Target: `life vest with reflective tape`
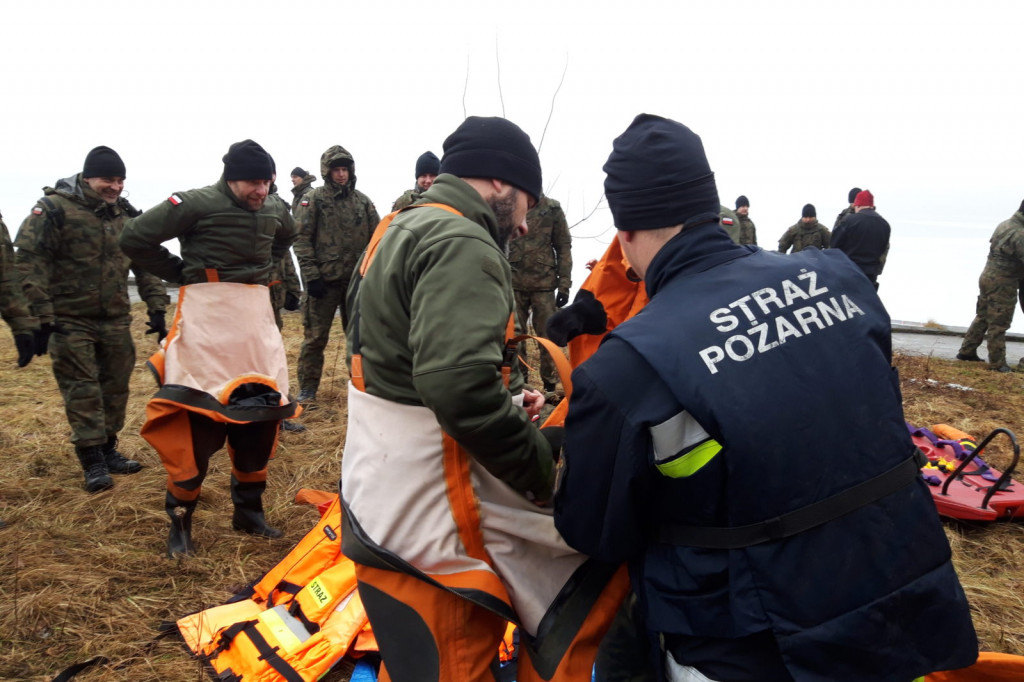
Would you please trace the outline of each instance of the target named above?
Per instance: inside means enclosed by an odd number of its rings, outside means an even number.
[[[315,527],[272,569],[237,600],[184,617],[178,621],[178,628],[190,650],[211,666],[223,681],[265,682],[283,680],[294,682],[317,680],[347,654],[358,656],[378,649],[356,588],[354,564],[341,553],[341,508],[337,495]]]

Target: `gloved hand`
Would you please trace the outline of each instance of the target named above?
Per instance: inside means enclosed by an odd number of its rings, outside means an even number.
[[[552,451],[552,457],[556,462],[560,459],[565,437],[564,427],[556,426],[540,428],[541,435],[548,441]]]
[[[1018,280],[1018,298],[1022,311],[1024,311],[1024,280]]]
[[[40,329],[33,331],[33,338],[34,352],[36,356],[41,356],[47,354],[49,340],[52,334],[67,335],[68,333],[58,322],[54,321],[53,323],[42,323]]]
[[[284,306],[285,310],[292,311],[298,310],[300,306],[300,297],[292,292],[286,292]]]
[[[590,291],[581,289],[577,294],[572,305],[563,308],[550,317],[547,323],[546,332],[547,338],[560,346],[565,346],[573,339],[582,334],[600,334],[606,332],[607,315],[603,306]]]
[[[322,278],[318,278],[310,281],[307,284],[307,293],[314,298],[319,299],[327,295],[327,286]]]
[[[32,333],[20,333],[14,335],[15,342],[18,355],[17,364],[18,367],[24,367],[29,364],[34,354],[34,341]]]
[[[165,313],[162,311],[149,312],[149,322],[146,323],[148,328],[146,335],[158,333],[158,343],[163,341],[168,334],[165,317]]]
[[[562,308],[568,303],[569,297],[568,292],[560,290],[556,293],[555,304],[557,308]]]

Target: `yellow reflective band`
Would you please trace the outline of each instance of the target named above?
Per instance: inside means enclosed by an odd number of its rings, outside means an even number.
[[[693,475],[714,458],[723,449],[717,441],[711,439],[697,446],[681,457],[656,465],[660,473],[670,478],[684,478]]]
[[[268,609],[260,614],[258,618],[267,627],[282,649],[286,652],[291,652],[303,643],[283,620],[276,610],[272,609]]]
[[[309,583],[306,589],[310,595],[314,597],[319,607],[322,607],[329,602],[332,598],[331,594],[321,582],[319,576]]]

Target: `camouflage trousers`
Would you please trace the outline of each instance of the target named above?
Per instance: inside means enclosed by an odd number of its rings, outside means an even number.
[[[527,325],[531,318],[535,335],[545,337],[547,321],[555,311],[555,297],[553,291],[532,291],[514,290],[517,327],[524,333],[529,333]],[[545,384],[555,384],[558,380],[558,374],[554,363],[547,351],[540,348],[540,377]],[[525,358],[525,344],[521,344],[519,354]]]
[[[304,330],[304,338],[300,351],[297,368],[300,390],[316,392],[320,383],[324,361],[324,352],[329,340],[332,325],[339,310],[342,317],[343,329],[347,328],[348,316],[346,296],[349,283],[348,279],[326,282],[327,294],[320,298],[305,295],[301,307]]]
[[[129,384],[135,361],[135,349],[130,332],[130,316],[109,320],[63,317],[57,321],[68,333],[64,335],[55,333],[50,337],[48,351],[52,361],[53,372],[64,401],[66,415],[72,431],[71,442],[81,446],[101,445],[123,428],[129,392]]]
[[[960,350],[961,354],[969,355],[975,353],[983,340],[987,341],[989,367],[996,369],[1007,364],[1005,335],[1011,324],[1017,303],[1017,294],[1018,280],[991,272],[986,267],[979,280],[979,294],[976,307],[976,316],[965,334]]]
[[[284,305],[286,296],[286,291],[282,282],[268,287],[270,299],[274,314],[276,324],[279,330],[283,330],[283,321],[281,313],[281,309]]]

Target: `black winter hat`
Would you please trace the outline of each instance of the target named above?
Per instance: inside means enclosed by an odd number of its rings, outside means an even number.
[[[102,177],[126,177],[126,169],[123,161],[116,151],[106,146],[97,146],[88,153],[84,163],[82,175],[83,178]]]
[[[603,168],[606,175],[604,188],[616,228],[625,231],[662,228],[686,223],[703,214],[711,214],[712,219],[717,220],[720,204],[713,174],[709,166],[700,138],[687,127],[673,120],[641,113],[613,143],[613,150]]]
[[[858,187],[854,187],[849,191],[848,196],[848,203],[852,204],[857,196],[862,190]]]
[[[443,156],[439,169],[439,173],[448,173],[461,177],[493,178],[507,182],[531,195],[538,202],[542,192],[542,176],[539,156],[528,135],[515,124],[503,118],[470,116],[444,141]]]
[[[816,217],[816,211],[815,207],[811,204],[806,204],[802,210],[802,218],[811,218]]]
[[[440,161],[436,155],[431,151],[427,151],[418,157],[415,167],[415,177],[418,178],[421,176],[429,174],[434,176],[439,175]]]
[[[297,166],[291,171],[291,176],[304,177],[307,175],[307,171]]]
[[[750,205],[748,198],[744,195],[740,195],[735,202],[735,208],[740,208],[738,207],[744,206],[749,207]]]
[[[228,153],[223,156],[224,168],[224,178],[229,181],[244,180],[272,179],[275,172],[275,164],[269,154],[257,143],[250,139],[232,144],[229,148]]]

